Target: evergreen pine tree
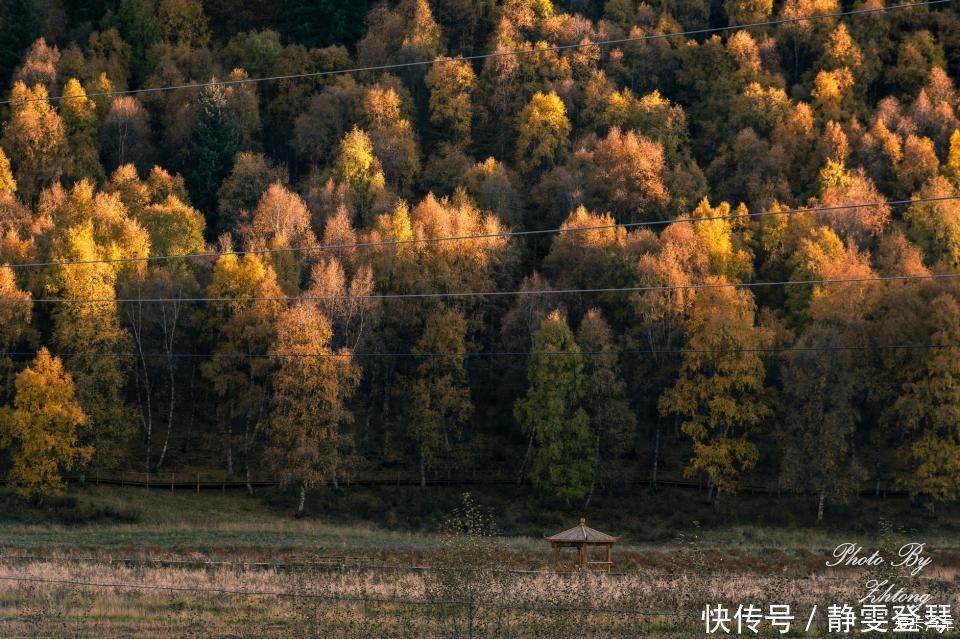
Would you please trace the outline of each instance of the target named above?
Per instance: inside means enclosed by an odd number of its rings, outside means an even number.
[[[210,220],[216,207],[218,189],[231,170],[234,156],[240,150],[241,132],[236,113],[228,107],[224,90],[220,85],[213,84],[203,88],[198,99],[197,118],[190,141],[190,160],[185,172],[192,196],[199,209],[207,215],[209,228],[217,228],[216,220]]]
[[[534,485],[567,499],[583,497],[587,493],[592,476],[596,455],[594,440],[590,432],[588,415],[580,405],[585,396],[584,366],[580,350],[565,320],[557,310],[544,320],[534,338],[534,345],[528,372],[529,387],[525,398],[518,400],[514,408],[514,416],[530,439],[528,459],[533,455],[529,476]]]

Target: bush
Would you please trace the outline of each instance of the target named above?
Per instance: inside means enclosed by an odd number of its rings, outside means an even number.
[[[139,509],[128,507],[117,508],[109,505],[99,505],[83,501],[74,495],[47,496],[41,506],[34,501],[23,499],[7,488],[0,492],[0,523],[81,525],[96,523],[136,523],[142,520],[142,514]]]

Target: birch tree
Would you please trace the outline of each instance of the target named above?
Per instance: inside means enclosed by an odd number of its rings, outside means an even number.
[[[16,393],[12,406],[0,408],[0,446],[8,450],[13,462],[9,477],[22,496],[42,496],[59,492],[64,488],[62,472],[70,470],[92,458],[93,448],[79,444],[79,430],[89,421],[75,397],[72,379],[58,358],[52,357],[47,349],[42,347],[32,365],[17,375]]]
[[[662,414],[677,414],[682,418],[681,429],[693,442],[693,453],[684,473],[689,477],[706,475],[710,496],[735,493],[743,474],[755,467],[760,456],[754,435],[771,412],[765,400],[765,367],[758,350],[769,343],[769,334],[755,324],[756,307],[752,295],[747,291],[725,287],[703,289],[698,292],[685,327],[686,343],[678,380],[661,395],[659,406]]]
[[[340,467],[343,441],[342,426],[353,419],[347,403],[359,383],[360,371],[348,349],[330,350],[332,329],[328,320],[312,305],[300,303],[279,315],[276,339],[270,351],[270,358],[277,370],[274,376],[270,418],[264,426],[267,443],[264,459],[285,485],[296,485],[299,494],[297,516],[303,516],[307,491],[335,477]]]
[[[461,312],[452,309],[432,314],[428,319],[422,335],[413,350],[419,361],[413,377],[408,382],[408,410],[410,435],[418,451],[421,487],[426,488],[426,471],[435,461],[439,454],[450,449],[462,425],[471,415],[473,408],[464,368],[467,324]]]

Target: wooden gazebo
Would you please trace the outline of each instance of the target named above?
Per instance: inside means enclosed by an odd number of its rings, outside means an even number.
[[[564,572],[578,570],[594,570],[608,572],[612,572],[611,547],[619,539],[586,526],[585,518],[580,518],[579,525],[570,529],[545,538],[552,545],[554,567],[559,572]],[[566,548],[577,548],[577,558],[573,561],[563,561],[562,550]],[[595,550],[599,550],[599,557],[591,556]]]

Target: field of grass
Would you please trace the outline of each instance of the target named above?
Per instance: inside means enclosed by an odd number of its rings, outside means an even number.
[[[549,571],[549,547],[534,534],[497,536],[495,565],[464,564],[461,571],[438,571],[436,565],[441,540],[434,527],[390,529],[332,500],[314,499],[310,518],[292,519],[284,497],[270,494],[255,498],[238,493],[196,495],[158,490],[87,487],[35,509],[5,495],[0,513],[0,637],[545,637],[683,637],[704,635],[698,613],[706,602],[791,603],[802,608],[837,601],[855,601],[862,593],[862,572],[828,572],[823,565],[827,552],[840,542],[854,540],[868,547],[892,547],[914,533],[894,530],[883,535],[861,536],[833,527],[746,526],[734,512],[730,524],[705,529],[691,522],[668,540],[645,539],[639,528],[612,528],[598,520],[596,526],[627,537],[615,548],[618,576],[560,576]],[[914,540],[926,542],[936,562],[915,587],[934,593],[938,603],[958,603],[960,556],[948,519],[940,519]],[[364,499],[397,504],[421,494],[414,489],[404,498],[367,494]],[[427,497],[445,504],[453,496]]]
[[[142,549],[166,552],[300,554],[422,555],[432,549],[440,522],[460,503],[462,491],[455,488],[396,488],[332,490],[312,495],[306,518],[292,518],[292,496],[264,489],[253,498],[240,491],[193,493],[154,489],[87,486],[50,501],[40,508],[26,505],[8,492],[0,492],[0,545],[23,548],[72,549]],[[526,490],[502,491],[473,494],[477,502],[494,516],[505,549],[534,561],[546,561],[542,536],[573,526],[581,514],[587,515],[588,523],[622,538],[617,548],[627,555],[683,547],[694,538],[708,548],[744,551],[826,549],[853,538],[866,543],[875,538],[883,520],[902,536],[922,538],[931,547],[946,549],[960,546],[955,534],[960,522],[960,512],[943,508],[933,516],[923,508],[911,507],[906,500],[862,500],[834,510],[826,522],[818,526],[804,511],[803,501],[743,496],[725,508],[708,505],[699,494],[686,491],[599,496],[586,514],[578,504],[535,502]]]
[[[857,586],[853,580],[830,581],[817,578],[735,577],[649,572],[618,576],[563,576],[547,573],[478,576],[486,586],[474,597],[453,598],[431,589],[429,573],[369,569],[284,571],[228,568],[208,569],[109,565],[90,560],[68,564],[51,559],[17,563],[3,562],[4,574],[14,571],[22,581],[0,585],[0,619],[25,630],[38,625],[44,631],[30,636],[57,636],[57,627],[68,630],[68,636],[93,636],[107,628],[112,636],[167,636],[174,627],[178,636],[359,637],[382,636],[413,637],[462,636],[466,624],[473,624],[473,637],[643,637],[657,629],[669,631],[667,636],[687,636],[694,633],[700,601],[728,601],[737,599],[785,601],[805,608],[831,597],[853,598]]]

